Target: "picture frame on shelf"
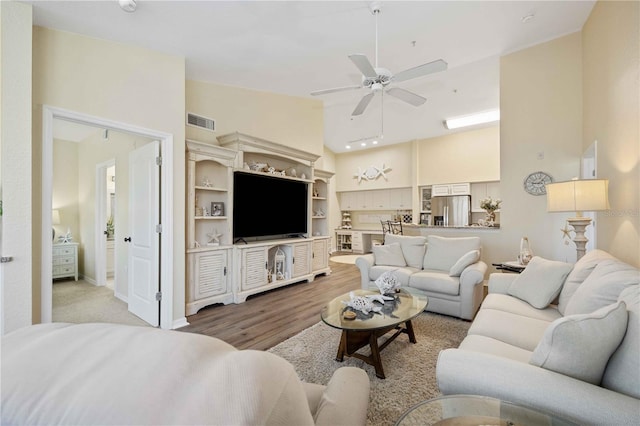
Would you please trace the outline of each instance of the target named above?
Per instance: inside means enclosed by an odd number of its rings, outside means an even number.
[[[211,216],[224,216],[224,202],[211,202]]]

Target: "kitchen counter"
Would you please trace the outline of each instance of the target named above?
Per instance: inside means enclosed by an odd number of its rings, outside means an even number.
[[[414,224],[403,224],[403,228],[422,229],[445,229],[468,230],[500,230],[500,225],[498,224],[492,227],[482,226],[478,225],[460,226],[439,226],[418,224]]]

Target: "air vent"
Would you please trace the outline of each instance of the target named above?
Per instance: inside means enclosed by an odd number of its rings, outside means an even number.
[[[211,131],[215,131],[215,121],[212,119],[196,115],[192,113],[187,113],[187,124],[192,126],[197,127]]]

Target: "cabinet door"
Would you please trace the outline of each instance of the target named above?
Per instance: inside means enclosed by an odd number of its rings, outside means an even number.
[[[431,210],[431,205],[432,191],[431,187],[422,187],[420,188],[421,200],[421,211],[426,212],[430,212]]]
[[[433,185],[432,188],[432,196],[443,196],[450,195],[450,186],[448,185]]]
[[[217,250],[219,251],[196,253],[194,257],[195,264],[194,283],[195,291],[194,295],[196,300],[212,296],[223,294],[230,292],[228,282],[228,250]]]
[[[483,211],[480,206],[480,201],[486,197],[487,191],[486,183],[472,183],[471,186],[471,195],[472,211],[477,212]]]
[[[304,275],[309,274],[311,270],[310,264],[311,250],[311,244],[306,242],[305,243],[293,244],[293,263],[292,278]]]
[[[494,182],[487,182],[486,185],[486,192],[487,196],[492,198],[493,199],[500,199],[500,184],[499,180]]]
[[[342,192],[340,195],[340,206],[341,210],[353,210],[355,207],[355,197],[353,192]]]
[[[450,190],[450,194],[453,195],[466,195],[470,194],[470,183],[456,183],[450,185],[451,189]]]
[[[328,239],[317,239],[313,241],[312,267],[312,271],[317,271],[328,267]]]
[[[372,192],[372,205],[371,210],[388,210],[390,203],[390,190],[377,190]]]
[[[411,209],[412,207],[412,192],[411,188],[403,188],[397,191],[399,191],[400,198],[399,209]]]
[[[242,256],[241,275],[242,273],[241,288],[242,290],[246,290],[258,287],[267,284],[267,249],[262,247],[253,248],[243,249]]]

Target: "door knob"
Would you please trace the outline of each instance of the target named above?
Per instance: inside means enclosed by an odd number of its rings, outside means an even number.
[[[131,242],[131,237],[125,237],[124,240],[124,242]]]

